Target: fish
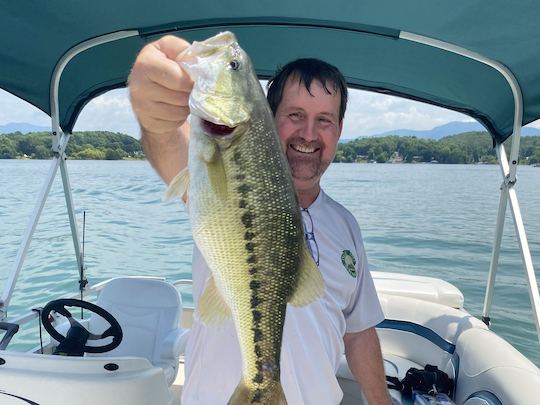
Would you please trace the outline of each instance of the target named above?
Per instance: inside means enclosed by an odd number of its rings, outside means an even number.
[[[223,32],[201,42],[194,42],[176,59],[195,83],[189,99],[190,115],[190,134],[187,167],[172,180],[166,192],[167,199],[185,196],[194,241],[208,264],[211,275],[197,304],[196,316],[205,324],[216,327],[232,317],[240,344],[242,359],[242,378],[227,403],[231,405],[250,404],[280,405],[287,403],[280,379],[280,356],[287,304],[299,307],[309,304],[322,296],[325,288],[322,276],[307,247],[304,236],[300,210],[288,163],[281,147],[272,114],[249,57],[231,32]]]

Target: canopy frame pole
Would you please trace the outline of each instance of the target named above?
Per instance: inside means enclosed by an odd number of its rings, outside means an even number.
[[[63,152],[60,164],[60,168],[64,193],[69,220],[73,243],[74,248],[77,261],[77,265],[80,272],[80,280],[86,281],[84,273],[83,256],[82,258],[80,239],[76,219],[76,217],[71,188],[67,166],[66,164],[67,156]],[[85,282],[81,284],[81,294],[84,290]]]
[[[52,121],[53,141],[52,150],[58,152],[60,141],[59,137],[62,133],[60,126],[59,95],[60,79],[65,68],[74,57],[88,49],[106,43],[138,35],[138,31],[132,30],[130,31],[121,31],[97,37],[83,42],[75,46],[67,51],[58,62],[55,68],[51,79],[50,92],[51,117]]]
[[[499,256],[507,202],[509,200],[528,286],[531,304],[535,318],[538,338],[540,342],[540,298],[535,274],[515,188],[523,114],[523,102],[521,89],[515,77],[510,70],[500,63],[477,53],[450,43],[408,32],[402,30],[398,38],[437,48],[460,55],[487,65],[498,71],[506,80],[512,92],[514,100],[514,115],[512,147],[509,161],[502,144],[497,143],[496,148],[499,162],[504,180],[501,192],[495,240],[493,246],[492,258],[486,291],[483,315],[488,319],[492,298],[496,270]]]
[[[57,172],[60,166],[63,186],[74,247],[79,270],[81,271],[81,278],[84,274],[78,231],[75,212],[67,167],[65,163],[66,157],[65,150],[71,134],[65,134],[60,126],[59,93],[60,79],[65,68],[74,57],[83,51],[102,44],[139,35],[137,30],[130,31],[121,31],[97,37],[81,43],[68,50],[58,62],[52,75],[50,87],[50,96],[52,131],[52,146],[53,156],[47,177],[38,196],[37,202],[18,250],[14,267],[7,279],[0,301],[0,321],[7,319],[7,311],[16,283],[24,262],[29,246]]]
[[[508,198],[508,190],[504,183],[500,187],[501,192],[496,225],[496,232],[493,244],[488,279],[484,301],[482,316],[482,320],[488,327],[491,326],[491,320],[489,315],[491,309],[495,279],[499,258],[506,213]],[[500,163],[504,160],[499,155],[499,151],[497,148],[497,156]]]
[[[510,206],[523,264],[524,269],[529,291],[529,295],[533,312],[534,319],[536,324],[537,334],[540,342],[540,295],[529,246],[518,200],[515,188],[516,180],[512,180],[511,165],[509,166],[504,147],[505,146],[499,143],[496,146],[497,154],[504,177],[504,181],[501,187],[502,196],[506,194],[506,200],[510,202]],[[483,310],[489,315],[489,306]],[[496,238],[503,238],[497,232]],[[491,265],[496,268],[496,263]],[[489,288],[486,292],[486,297],[489,291]],[[512,148],[515,148],[513,143]],[[502,235],[502,228],[500,232]]]
[[[88,40],[77,45],[64,54],[62,58],[58,61],[52,76],[50,91],[51,114],[53,133],[53,151],[57,151],[59,135],[65,136],[60,126],[59,95],[60,79],[65,68],[74,57],[88,49],[106,43],[138,35],[138,31],[122,31],[105,35]],[[81,245],[79,235],[68,170],[66,163],[67,157],[62,150],[60,166],[64,193],[69,220],[75,254],[79,271],[79,289],[83,297],[87,283],[81,250]],[[67,139],[65,143],[67,146]]]

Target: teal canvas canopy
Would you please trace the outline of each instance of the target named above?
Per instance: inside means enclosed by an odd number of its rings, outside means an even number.
[[[202,39],[228,29],[236,34],[242,47],[250,54],[260,78],[269,77],[278,66],[298,57],[319,57],[342,69],[351,87],[398,95],[463,112],[479,120],[499,143],[511,135],[514,116],[514,96],[505,77],[498,71],[478,61],[451,52],[402,38],[405,32],[447,42],[499,62],[515,76],[523,94],[523,125],[540,118],[540,3],[536,0],[456,0],[452,1],[426,0],[393,1],[377,0],[332,1],[324,0],[261,0],[253,1],[165,0],[148,2],[120,0],[68,1],[49,0],[45,1],[3,1],[0,14],[0,87],[51,115],[54,107],[51,102],[51,82],[58,72],[59,124],[65,132],[71,132],[79,112],[90,99],[110,89],[124,86],[135,56],[142,46],[164,34],[174,34],[190,40]]]

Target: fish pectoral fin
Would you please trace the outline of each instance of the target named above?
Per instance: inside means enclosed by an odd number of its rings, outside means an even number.
[[[216,196],[217,197],[222,200],[226,200],[228,197],[228,181],[225,169],[223,160],[221,154],[217,154],[211,162],[207,162],[208,177],[210,182],[210,186]]]
[[[298,278],[297,286],[289,300],[290,304],[297,307],[300,307],[311,303],[322,297],[325,289],[324,281],[318,267],[310,254],[306,245],[304,244],[301,250],[300,259]]]
[[[201,297],[198,304],[198,312],[200,320],[206,325],[212,326],[216,326],[221,324],[230,318],[231,318],[231,312],[230,308],[217,288],[213,277],[211,276]]]
[[[183,199],[187,192],[189,186],[190,178],[188,168],[186,167],[177,174],[170,183],[166,191],[163,200],[168,201],[176,197]]]

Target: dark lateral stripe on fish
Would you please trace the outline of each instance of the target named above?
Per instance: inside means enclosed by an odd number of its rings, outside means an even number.
[[[233,161],[238,165],[240,165],[241,161],[241,155],[237,148],[233,154]]]
[[[254,343],[256,343],[263,340],[264,339],[264,335],[261,329],[259,328],[252,328],[252,330],[254,333]]]
[[[262,356],[262,352],[260,346],[257,344],[254,345],[254,349],[256,356],[256,357],[260,358]]]
[[[243,212],[240,219],[246,230],[244,235],[245,245],[245,249],[248,254],[246,261],[249,265],[248,269],[249,275],[256,275],[259,269],[254,265],[258,262],[255,250],[257,245],[253,240],[255,236],[251,229],[253,229],[255,216],[249,204],[249,195],[254,189],[248,184],[244,183],[246,177],[243,173],[238,173],[233,177],[240,183],[237,187],[237,192],[241,195],[237,205]],[[259,343],[264,339],[264,335],[261,325],[264,314],[258,308],[262,301],[259,297],[259,290],[262,285],[260,280],[252,280],[249,285],[251,292],[251,302],[252,318],[253,322],[252,327],[254,345],[253,350],[256,357],[257,372],[252,379],[253,384],[262,384],[265,379],[263,356],[263,351]],[[254,393],[251,403],[261,403],[263,396],[263,390],[257,389]],[[233,155],[233,162],[240,168],[242,165],[242,155],[237,149]]]
[[[260,403],[262,399],[262,393],[260,389],[256,389],[254,394],[252,403]]]
[[[259,371],[255,376],[252,381],[257,384],[261,384],[264,380],[264,378],[263,376]]]
[[[258,296],[254,295],[252,295],[251,300],[251,307],[254,308],[258,306],[264,300],[261,300]]]
[[[253,225],[253,221],[254,217],[255,217],[253,213],[249,211],[247,211],[242,215],[241,220],[242,222],[246,228],[251,228]]]

